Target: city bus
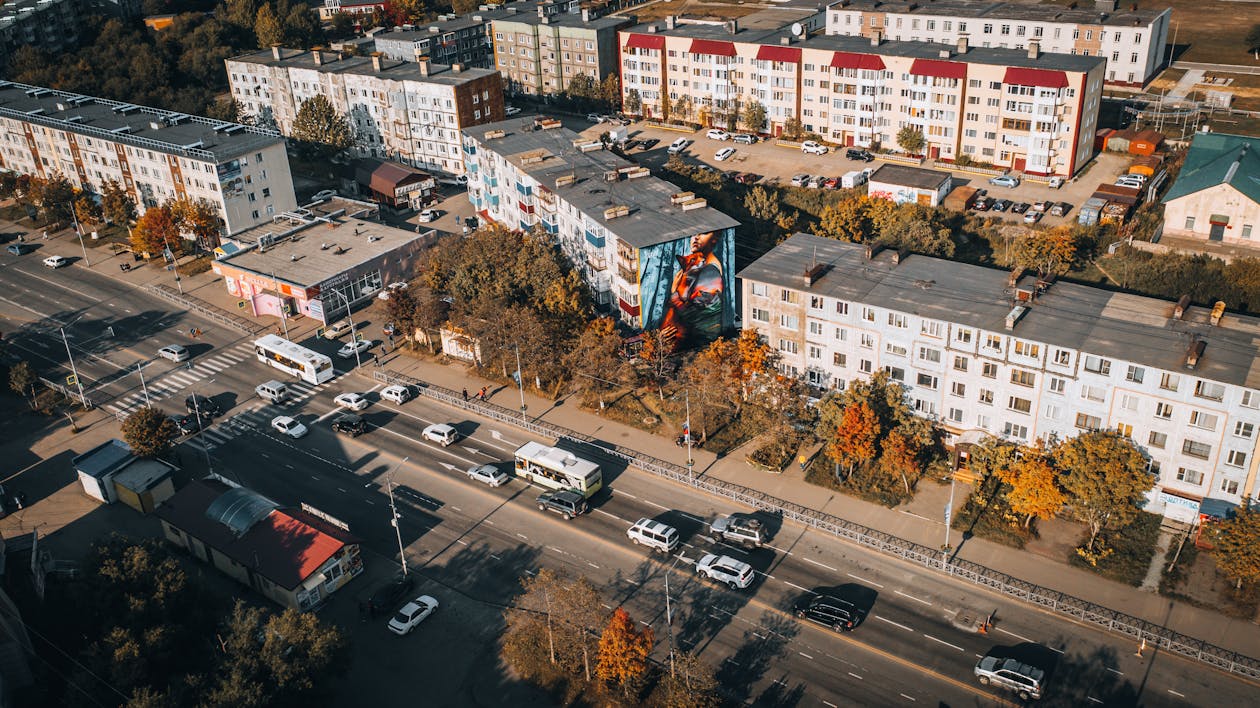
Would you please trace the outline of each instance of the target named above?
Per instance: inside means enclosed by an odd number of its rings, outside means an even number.
[[[333,378],[335,372],[330,358],[275,335],[265,335],[253,343],[258,360],[272,367],[293,375],[309,383],[316,384],[325,382]]]
[[[515,453],[515,470],[518,477],[552,489],[571,489],[579,492],[588,498],[602,487],[602,474],[599,465],[577,457],[568,451],[531,441],[520,447]]]

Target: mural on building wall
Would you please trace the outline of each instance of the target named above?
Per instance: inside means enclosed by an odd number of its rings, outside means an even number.
[[[691,237],[640,249],[640,279],[641,325],[645,330],[660,329],[674,338],[675,347],[680,349],[700,346],[712,341],[734,326],[734,228],[698,233]]]
[[[242,176],[242,168],[240,160],[234,160],[218,165],[217,169],[221,192],[226,197],[235,196],[243,194],[244,182]]]

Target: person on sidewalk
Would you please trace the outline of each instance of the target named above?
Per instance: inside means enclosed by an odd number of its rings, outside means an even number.
[[[483,386],[480,390],[479,394],[480,400],[484,402],[486,399],[487,391],[487,387]]]
[[[463,387],[462,392],[462,398],[465,403],[467,403],[469,399],[469,395],[467,389]]]
[[[45,229],[42,236],[43,240],[48,240],[49,236],[48,231]]]

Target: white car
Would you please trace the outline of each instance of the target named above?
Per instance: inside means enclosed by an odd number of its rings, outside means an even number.
[[[721,129],[715,128],[707,131],[706,137],[714,140],[725,141],[730,139],[730,133]]]
[[[412,397],[411,391],[407,387],[400,385],[392,385],[382,389],[380,395],[381,399],[390,401],[400,405],[409,401]]]
[[[158,351],[158,355],[162,358],[167,359],[173,362],[184,362],[190,358],[190,354],[187,348],[181,345],[171,345],[163,347]]]
[[[358,340],[344,344],[337,352],[337,356],[344,359],[350,359],[372,347],[372,343],[370,340]]]
[[[466,471],[471,480],[479,481],[493,487],[497,487],[508,482],[509,476],[493,465],[487,464],[484,464],[471,467]]]
[[[337,192],[334,190],[323,190],[312,195],[311,200],[314,201],[322,201],[337,196]]]
[[[505,108],[505,115],[510,117],[521,113],[522,109],[508,104]]]
[[[733,589],[745,589],[751,584],[754,578],[753,568],[748,564],[727,556],[719,556],[715,554],[707,554],[697,562],[696,568],[699,574],[717,582],[725,583]]]
[[[389,622],[388,627],[390,631],[400,636],[404,636],[408,634],[439,607],[439,602],[431,596],[423,595],[409,602],[401,608]]]
[[[792,186],[799,187],[803,187],[811,180],[811,175],[803,173],[792,176],[790,183]]]
[[[679,138],[672,142],[667,151],[670,154],[679,154],[683,152],[690,143],[691,141],[686,138]]]
[[[62,256],[53,255],[43,259],[43,265],[53,269],[56,269],[69,264],[69,260]]]
[[[422,223],[426,223],[434,221],[439,218],[440,212],[435,209],[423,209],[418,216],[418,221]]]
[[[271,427],[277,431],[290,437],[296,439],[304,437],[308,432],[307,427],[293,418],[288,416],[278,416],[271,421]]]
[[[714,156],[716,161],[724,161],[728,159],[736,153],[736,148],[727,147],[717,151]]]
[[[366,397],[358,393],[347,392],[340,394],[333,399],[337,406],[353,411],[360,411],[366,408],[370,403]]]
[[[801,145],[801,149],[803,153],[820,155],[827,154],[830,148],[812,140],[806,140]]]
[[[439,423],[430,425],[422,431],[422,435],[425,439],[443,446],[444,447],[451,445],[459,439],[459,433],[454,427],[448,424]]]
[[[378,299],[383,300],[388,300],[395,291],[402,290],[406,290],[408,287],[408,283],[404,282],[394,282],[386,286],[378,295]]]

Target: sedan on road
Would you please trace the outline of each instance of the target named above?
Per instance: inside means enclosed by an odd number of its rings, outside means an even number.
[[[183,416],[173,416],[171,417],[182,435],[192,435],[202,430],[204,426],[209,424],[209,420],[203,417],[199,417],[194,413],[190,413]]]
[[[707,554],[697,562],[696,569],[699,574],[717,582],[726,584],[732,589],[745,589],[751,584],[754,578],[753,568],[748,564],[725,555]]]
[[[212,399],[199,394],[193,394],[185,398],[186,412],[199,414],[204,417],[212,417],[220,415],[222,411],[221,407]]]
[[[719,162],[727,160],[737,152],[735,148],[728,147],[717,151],[715,154],[714,159]]]
[[[184,362],[190,358],[190,354],[187,348],[181,345],[170,345],[162,348],[158,351],[159,357],[175,362]]]
[[[344,359],[349,359],[354,357],[357,353],[361,353],[371,348],[372,344],[371,340],[357,340],[343,345],[337,352],[337,356]]]
[[[523,111],[518,107],[510,105],[506,105],[505,108],[505,115],[509,117],[519,114]]]
[[[334,398],[334,403],[339,407],[353,411],[360,411],[366,408],[371,403],[366,397],[358,393],[349,392],[340,394]]]
[[[294,439],[298,439],[303,437],[309,432],[306,426],[293,418],[288,416],[276,416],[271,422],[271,427],[277,431]]]
[[[69,260],[63,256],[55,255],[43,259],[43,265],[53,269],[56,269],[69,264]]]
[[[335,432],[347,435],[353,438],[367,432],[367,423],[361,416],[351,413],[346,413],[340,415],[332,421],[331,427]]]
[[[401,608],[389,622],[388,627],[390,631],[400,636],[404,636],[408,634],[438,608],[438,601],[431,596],[423,595],[409,602]]]
[[[492,487],[497,487],[508,482],[510,477],[493,465],[487,464],[484,464],[471,467],[466,471],[471,480],[482,482]]]

